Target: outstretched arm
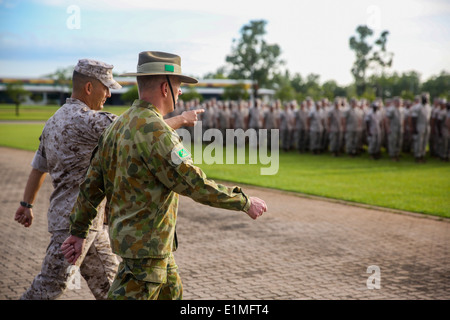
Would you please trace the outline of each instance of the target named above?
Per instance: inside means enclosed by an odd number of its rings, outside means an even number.
[[[203,113],[205,109],[200,109],[196,110],[184,111],[181,115],[175,116],[171,118],[165,119],[165,121],[171,128],[176,130],[177,129],[183,126],[195,126],[198,120],[198,114]]]

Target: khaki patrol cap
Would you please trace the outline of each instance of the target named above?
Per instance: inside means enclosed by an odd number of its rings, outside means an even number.
[[[114,66],[103,62],[90,59],[80,59],[74,70],[78,72],[87,76],[93,77],[97,79],[103,83],[107,87],[113,89],[119,89],[123,87],[116,81],[113,78],[112,70]]]

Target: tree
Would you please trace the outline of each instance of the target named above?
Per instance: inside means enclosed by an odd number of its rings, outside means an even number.
[[[296,99],[297,93],[292,85],[290,75],[287,69],[284,74],[280,73],[276,73],[271,80],[270,88],[275,89],[275,98],[284,101],[291,101]]]
[[[364,25],[361,25],[356,28],[357,36],[352,36],[349,40],[349,45],[351,49],[355,51],[356,59],[351,70],[353,76],[354,76],[357,94],[361,95],[366,91],[368,71],[371,69],[373,71],[373,75],[379,75],[379,78],[372,78],[372,80],[377,79],[384,80],[386,69],[392,67],[393,57],[393,53],[386,51],[387,39],[389,32],[385,30],[381,33],[379,38],[372,44],[370,44],[367,39],[373,35],[373,30]],[[372,81],[375,86],[376,94],[378,96],[383,96],[382,85]]]
[[[135,100],[139,98],[138,90],[137,85],[135,85],[121,95],[121,100],[127,103],[131,103]]]
[[[60,89],[59,93],[60,101],[60,105],[64,104],[64,92],[66,88],[71,89],[72,87],[72,77],[74,69],[74,66],[70,66],[66,68],[59,68],[53,73],[45,75],[44,78],[48,78],[53,79],[56,85]]]
[[[356,59],[351,70],[351,72],[355,80],[356,90],[358,95],[362,94],[365,90],[366,86],[366,74],[369,64],[369,60],[368,56],[371,50],[372,50],[372,46],[366,42],[366,38],[372,35],[373,31],[369,27],[361,25],[356,28],[357,36],[352,36],[349,41],[349,45],[351,49],[355,51]]]
[[[375,74],[379,74],[381,80],[386,80],[386,74],[385,76],[386,69],[392,66],[393,57],[393,53],[387,51],[386,49],[387,37],[389,33],[388,31],[383,31],[380,36],[375,42],[375,46],[379,47],[379,51],[373,51],[370,61],[372,66],[375,71]],[[376,83],[376,95],[380,97],[389,97],[391,94],[391,92],[385,93],[383,91],[383,87],[380,83]]]
[[[185,92],[184,89],[182,95],[179,96],[181,100],[185,101],[189,101],[197,99],[200,101],[203,101],[203,96],[199,93],[197,91],[194,86],[188,86],[187,90]]]
[[[271,76],[282,62],[279,58],[281,51],[280,47],[276,44],[267,44],[263,37],[266,33],[265,28],[267,21],[263,20],[256,20],[249,23],[241,28],[241,38],[238,40],[234,39],[231,54],[226,57],[226,61],[231,65],[231,70],[229,76],[232,79],[249,79],[254,82],[253,89],[253,95],[257,98],[258,88],[267,84]]]
[[[203,79],[227,79],[226,73],[226,69],[224,66],[217,68],[216,72],[210,72],[204,75]]]
[[[244,83],[239,83],[237,84],[228,86],[224,88],[223,98],[225,99],[232,100],[247,100],[249,97],[246,87]]]
[[[322,96],[327,98],[332,101],[335,97],[339,96],[341,97],[346,96],[346,92],[345,88],[339,86],[335,80],[328,80],[322,84]]]
[[[428,92],[432,97],[440,97],[450,99],[450,73],[443,71],[438,75],[432,77],[426,81],[422,85],[422,91]]]
[[[12,100],[15,105],[15,110],[16,116],[19,116],[19,110],[20,104],[21,104],[26,101],[26,100],[31,94],[30,92],[26,91],[23,87],[21,82],[17,80],[17,82],[8,83],[6,87],[6,93],[8,97]]]

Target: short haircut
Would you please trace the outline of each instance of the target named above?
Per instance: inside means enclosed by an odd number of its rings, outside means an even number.
[[[95,82],[99,81],[99,80],[93,77],[85,75],[76,71],[74,71],[72,76],[73,90],[77,91],[82,89],[87,82],[95,83]]]
[[[138,91],[140,92],[144,92],[145,90],[152,89],[159,85],[164,81],[166,80],[166,77],[162,75],[158,75],[154,76],[139,76],[137,77],[137,81]]]

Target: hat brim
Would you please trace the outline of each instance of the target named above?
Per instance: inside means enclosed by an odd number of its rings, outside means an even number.
[[[182,83],[187,83],[194,84],[198,83],[198,80],[194,78],[187,76],[178,74],[170,73],[125,73],[118,76],[124,76],[122,77],[129,76],[143,76],[160,75],[164,75],[179,77]]]
[[[122,87],[117,81],[113,80],[107,80],[109,81],[103,80],[98,80],[100,81],[107,87],[111,89],[121,89]]]

